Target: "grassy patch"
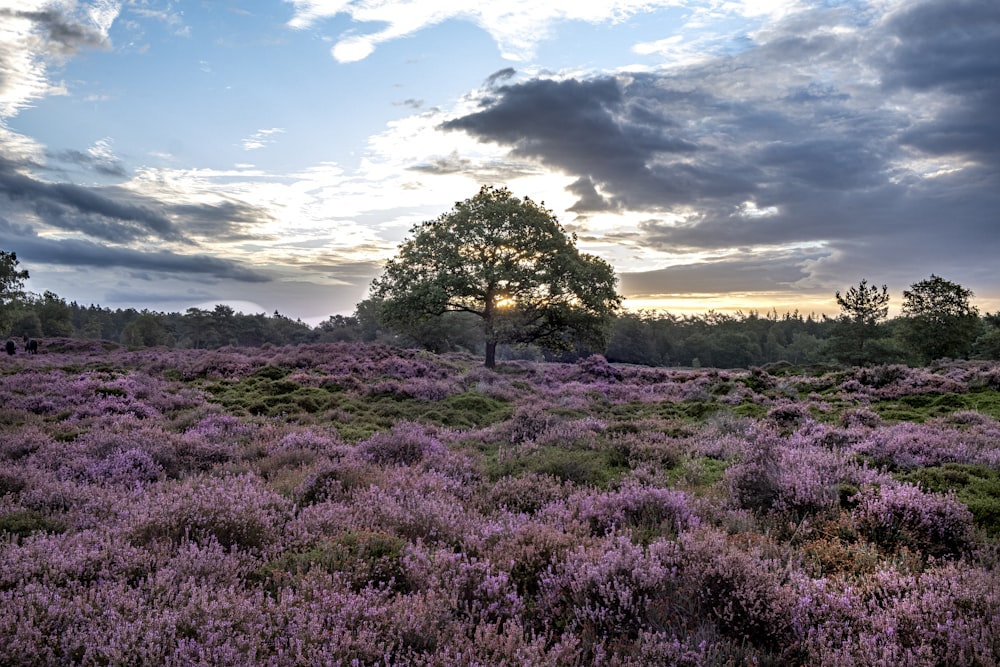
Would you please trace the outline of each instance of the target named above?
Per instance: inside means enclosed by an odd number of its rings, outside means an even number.
[[[956,412],[973,410],[1000,420],[1000,392],[985,388],[962,394],[949,393],[941,394],[920,394],[904,396],[894,400],[877,402],[873,407],[875,411],[888,421],[905,421],[922,423],[931,418],[944,416]]]
[[[13,535],[19,537],[24,537],[36,532],[61,533],[66,530],[65,524],[59,520],[34,510],[17,510],[0,515],[0,535]]]
[[[343,573],[349,576],[352,587],[359,591],[368,585],[389,586],[396,590],[403,591],[407,588],[401,559],[407,543],[402,538],[384,533],[358,530],[345,532],[317,544],[306,550],[286,553],[251,574],[251,579],[262,583],[273,592],[294,584],[296,579],[316,568],[329,573]]]
[[[542,446],[489,463],[486,468],[488,477],[494,482],[506,476],[517,477],[527,473],[546,475],[584,486],[603,488],[619,475],[628,470],[623,464],[618,452],[611,448],[603,450],[585,449],[571,449],[554,446]]]
[[[977,526],[983,529],[992,538],[1000,538],[1000,471],[979,465],[947,463],[940,466],[934,466],[895,475],[897,479],[918,484],[926,490],[936,492],[954,491],[958,499],[967,505],[973,516]]]
[[[340,436],[347,441],[356,441],[370,437],[373,433],[390,428],[398,421],[417,421],[458,429],[482,427],[509,418],[512,412],[511,404],[474,392],[467,392],[447,397],[439,401],[423,400],[389,392],[363,395],[346,391],[338,385],[304,386],[289,379],[283,368],[266,365],[253,376],[237,381],[214,381],[203,386],[211,400],[235,415],[275,417],[306,423],[318,420],[332,422],[337,426]]]

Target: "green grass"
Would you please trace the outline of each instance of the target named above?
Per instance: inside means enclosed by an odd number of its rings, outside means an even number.
[[[978,527],[982,528],[991,538],[1000,538],[1000,471],[981,465],[947,463],[940,466],[933,466],[895,475],[898,480],[919,484],[925,490],[936,492],[954,491],[957,499],[966,504],[973,516]]]
[[[0,535],[5,536],[9,534],[19,537],[24,537],[36,532],[61,533],[66,530],[65,524],[60,520],[34,510],[17,510],[0,515]]]
[[[307,549],[300,551],[287,552],[259,569],[250,578],[262,582],[272,593],[288,585],[294,585],[296,579],[315,569],[331,573],[342,573],[348,576],[353,587],[359,590],[369,585],[389,586],[402,592],[406,587],[405,572],[401,561],[407,542],[403,538],[385,533],[358,530],[345,532],[320,542]]]
[[[1000,392],[984,388],[961,394],[950,393],[940,394],[920,394],[904,396],[890,401],[880,401],[873,406],[874,410],[886,420],[895,422],[904,421],[922,423],[931,418],[946,416],[955,412],[968,411],[976,411],[1000,420]]]
[[[347,391],[338,385],[304,386],[288,378],[285,369],[266,365],[251,376],[238,381],[219,380],[206,383],[202,386],[211,399],[236,415],[268,417],[303,423],[313,423],[317,421],[333,422],[342,438],[347,441],[356,441],[370,437],[373,433],[391,428],[397,421],[417,421],[450,428],[463,429],[483,427],[509,418],[513,412],[510,404],[472,391],[450,396],[438,401],[423,400],[389,392],[364,395]]]
[[[586,449],[571,449],[555,446],[543,446],[499,460],[494,459],[486,464],[486,473],[490,480],[494,482],[504,477],[517,477],[527,473],[552,476],[575,484],[604,488],[617,477],[628,470],[617,451],[611,448],[602,450]]]

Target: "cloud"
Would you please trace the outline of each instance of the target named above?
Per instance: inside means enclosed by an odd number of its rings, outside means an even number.
[[[689,264],[683,264],[645,272],[627,272],[620,275],[620,288],[625,295],[645,297],[670,294],[674,295],[724,293],[777,292],[801,289],[797,284],[808,276],[802,265],[803,256],[784,252],[753,253],[743,252]]]
[[[488,77],[485,84],[487,88],[496,86],[499,82],[511,79],[516,75],[516,70],[513,68],[507,67],[509,68],[504,68],[495,72]]]
[[[5,243],[9,245],[27,262],[78,267],[92,267],[102,269],[117,268],[182,276],[207,276],[217,279],[228,279],[248,283],[268,282],[271,278],[238,262],[204,255],[183,255],[164,250],[147,252],[123,247],[100,244],[85,240],[73,239],[56,240],[39,236],[26,225],[18,225],[0,217],[0,229],[5,237]]]
[[[369,56],[380,43],[410,35],[425,28],[453,19],[470,21],[486,31],[496,42],[504,58],[519,61],[530,58],[540,42],[548,38],[555,24],[568,21],[595,23],[620,22],[632,16],[677,5],[677,0],[548,0],[544,2],[524,2],[484,3],[472,0],[422,0],[418,2],[395,0],[373,3],[362,0],[285,0],[294,6],[294,14],[288,25],[297,29],[307,28],[324,19],[346,13],[354,23],[384,26],[379,30],[365,34],[351,33],[343,34],[331,51],[334,58],[342,62],[353,62]],[[732,2],[724,6],[712,2],[717,14],[732,13],[746,14],[746,7],[761,4]],[[777,10],[770,6],[763,14],[769,14]],[[693,2],[688,4],[699,6],[704,3]],[[779,2],[773,5],[784,5],[789,3]]]
[[[25,21],[32,24],[30,30],[39,34],[45,42],[46,49],[54,52],[61,56],[69,56],[84,48],[102,47],[106,45],[106,37],[102,31],[85,25],[54,9],[47,9],[39,11],[23,11],[0,8],[0,17],[15,21]]]
[[[886,30],[893,39],[892,46],[883,53],[880,65],[884,90],[891,93],[902,90],[931,95],[944,108],[930,118],[921,118],[901,136],[904,142],[922,151],[936,155],[961,154],[996,164],[1000,150],[1000,128],[994,119],[1000,104],[1000,7],[997,3],[968,0],[957,0],[953,2],[924,2],[903,5],[887,22]]]
[[[271,128],[269,129],[263,129],[259,130],[250,136],[242,140],[241,144],[244,150],[248,151],[260,149],[272,144],[275,140],[274,135],[285,133],[285,128]]]
[[[115,178],[124,178],[128,175],[124,165],[112,150],[110,139],[102,139],[97,142],[85,152],[72,149],[51,155],[57,160],[89,169],[100,175]]]
[[[734,292],[770,271],[781,278],[762,281],[804,287],[849,284],[874,269],[895,281],[913,280],[932,270],[991,284],[986,275],[1000,249],[995,223],[1000,197],[1000,127],[993,118],[1000,105],[1000,4],[932,0],[887,6],[889,13],[840,7],[795,12],[761,30],[746,50],[653,71],[621,72],[613,76],[540,77],[506,85],[486,85],[478,94],[478,108],[458,112],[440,125],[441,130],[464,133],[484,144],[505,147],[508,155],[564,174],[575,202],[566,208],[579,215],[608,221],[611,212],[628,228],[631,247],[673,256],[721,257],[708,268],[673,268],[654,275],[679,283],[677,292],[711,283],[719,273]],[[745,263],[732,259],[752,251],[770,258],[748,275]]]
[[[12,203],[26,207],[47,223],[61,229],[82,232],[94,237],[115,242],[127,242],[150,237],[173,241],[185,241],[175,224],[163,214],[153,209],[150,202],[135,204],[117,199],[107,193],[118,193],[123,200],[126,194],[113,188],[90,188],[69,183],[47,183],[22,173],[9,161],[0,159],[0,195]]]
[[[0,8],[0,24],[4,29],[3,38],[0,42],[0,121],[16,114],[36,99],[45,95],[62,92],[61,87],[49,83],[47,76],[49,65],[63,61],[84,48],[104,48],[108,45],[105,33],[101,30],[85,24],[58,10],[55,4],[39,10]]]

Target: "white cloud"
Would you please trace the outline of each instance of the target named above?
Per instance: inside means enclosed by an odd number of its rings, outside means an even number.
[[[121,3],[114,0],[99,0],[87,10],[88,15],[93,23],[98,27],[100,31],[106,35],[111,26],[121,12]]]
[[[585,0],[508,0],[501,2],[484,3],[477,0],[327,0],[285,0],[294,6],[294,15],[288,24],[295,29],[306,28],[323,19],[345,14],[356,23],[386,26],[380,30],[362,35],[344,34],[330,53],[340,62],[353,62],[365,58],[373,52],[377,44],[414,33],[426,27],[452,19],[466,20],[478,25],[495,40],[504,58],[516,61],[531,59],[537,45],[549,37],[555,24],[565,21],[581,21],[591,23],[613,23],[625,20],[632,16],[672,7],[688,10],[692,14],[684,29],[701,28],[736,17],[764,20],[777,20],[798,10],[802,4],[797,0]],[[691,60],[693,46],[677,52],[669,39],[658,42],[642,44],[636,47],[639,53],[659,52],[665,49],[673,59],[680,53],[685,61]]]
[[[362,36],[351,36],[339,41],[331,50],[331,54],[338,62],[356,62],[365,59],[375,51],[375,44],[371,38]]]
[[[249,151],[263,148],[275,142],[274,135],[280,134],[285,132],[285,128],[271,128],[269,129],[263,129],[259,130],[250,136],[242,140],[241,145],[244,150]]]
[[[0,122],[17,114],[24,108],[45,96],[67,94],[64,84],[49,81],[49,69],[84,48],[98,48],[107,46],[107,29],[117,14],[118,8],[113,2],[102,0],[87,10],[89,20],[97,29],[78,23],[75,3],[53,4],[44,0],[16,0],[11,7],[10,0],[0,0],[0,8],[4,9],[3,18],[0,22]]]
[[[505,2],[483,3],[476,0],[423,0],[416,2],[401,0],[384,0],[378,3],[362,0],[288,0],[294,7],[294,15],[289,24],[292,28],[306,28],[322,19],[346,13],[354,22],[385,25],[384,29],[363,35],[346,35],[333,50],[334,57],[342,61],[357,60],[368,56],[378,43],[412,34],[426,27],[451,19],[463,19],[475,23],[492,36],[506,59],[525,60],[531,57],[537,44],[548,36],[554,23],[565,21],[583,21],[592,23],[619,22],[631,16],[661,8],[688,4],[680,0],[554,0],[543,2],[535,0],[509,0]]]

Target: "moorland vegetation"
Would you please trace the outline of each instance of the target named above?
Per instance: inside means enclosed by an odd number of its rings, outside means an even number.
[[[505,362],[486,370],[479,356],[400,349],[377,344],[333,343],[208,350],[130,349],[118,343],[49,338],[39,355],[0,357],[0,664],[18,665],[652,665],[994,665],[1000,662],[1000,364],[960,360],[917,368],[900,365],[842,368],[667,369],[613,364],[595,355],[571,363]]]
[[[224,305],[169,314],[68,304],[52,292],[32,295],[14,252],[0,251],[0,331],[11,337],[0,360],[0,659],[2,665],[830,665],[992,666],[1000,662],[1000,315],[978,314],[970,290],[934,275],[903,292],[902,316],[889,320],[889,290],[866,282],[836,295],[839,318],[754,313],[692,317],[622,312],[611,265],[581,252],[545,207],[489,186],[438,219],[417,226],[352,317],[336,315],[314,328],[280,315],[243,315]]]

